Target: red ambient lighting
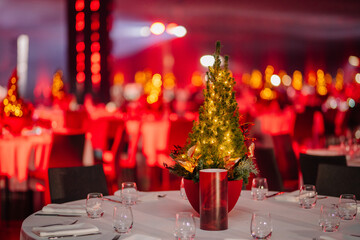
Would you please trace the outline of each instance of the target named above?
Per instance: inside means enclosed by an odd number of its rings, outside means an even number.
[[[79,52],[83,52],[85,49],[85,43],[84,42],[80,42],[76,44],[76,51]]]
[[[100,50],[100,43],[98,42],[93,42],[91,45],[91,52],[99,52]]]
[[[91,79],[93,84],[98,84],[101,80],[101,75],[99,74],[96,74],[92,75]]]
[[[100,7],[100,3],[99,0],[93,0],[92,2],[91,0],[90,6],[90,10],[93,11],[98,11]]]
[[[76,11],[80,11],[84,10],[85,4],[84,5],[84,0],[77,0],[75,3],[75,9]]]
[[[77,82],[79,83],[83,83],[85,80],[85,73],[83,72],[79,72],[76,77]]]
[[[91,61],[92,63],[96,63],[100,62],[100,53],[96,52],[92,54],[91,55]]]

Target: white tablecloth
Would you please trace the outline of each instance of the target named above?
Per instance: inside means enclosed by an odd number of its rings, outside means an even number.
[[[252,239],[250,235],[250,224],[252,212],[259,210],[270,211],[273,221],[273,234],[271,239],[304,239],[308,240],[317,239],[325,239],[329,240],[336,239],[360,239],[355,237],[351,237],[349,234],[360,234],[360,219],[358,215],[355,220],[349,221],[341,221],[339,231],[334,233],[322,233],[318,223],[321,203],[332,202],[336,203],[339,199],[331,197],[319,200],[315,208],[306,210],[299,207],[297,203],[284,202],[271,198],[264,201],[257,201],[251,200],[249,191],[242,191],[241,195],[235,207],[229,215],[229,229],[222,231],[205,231],[199,229],[200,224],[199,215],[195,213],[197,228],[196,235],[196,239],[210,240],[221,239]],[[134,223],[131,233],[121,236],[121,240],[136,234],[141,234],[155,237],[163,239],[174,239],[172,234],[175,221],[175,216],[176,212],[185,211],[194,211],[187,200],[181,199],[178,191],[160,192],[168,195],[155,201],[143,202],[139,203],[133,207]],[[32,227],[61,222],[69,222],[78,218],[80,222],[87,222],[97,226],[103,234],[90,236],[73,238],[61,238],[64,239],[84,239],[88,240],[99,239],[110,240],[116,234],[112,227],[112,210],[118,203],[104,201],[105,207],[105,213],[103,217],[99,219],[90,219],[86,217],[68,217],[38,216],[32,215],[25,219],[22,225],[21,235],[20,240],[37,239],[41,239],[31,232]],[[84,200],[74,202],[74,204],[85,204]],[[155,194],[153,192],[145,194]]]

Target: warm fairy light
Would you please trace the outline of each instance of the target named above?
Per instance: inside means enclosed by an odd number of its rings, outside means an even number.
[[[359,66],[359,62],[360,62],[358,57],[354,56],[350,56],[348,60],[349,64],[356,67],[357,66]]]
[[[191,83],[195,86],[199,87],[203,85],[203,83],[202,74],[199,72],[197,71],[192,74]]]
[[[162,34],[165,30],[165,25],[163,23],[159,22],[156,22],[152,24],[150,28],[151,33],[155,34],[153,35],[158,35]]]
[[[200,60],[201,65],[205,67],[208,67],[213,65],[215,61],[214,57],[211,55],[205,55],[201,57]]]
[[[167,73],[166,75],[165,73],[164,80],[163,84],[165,89],[173,89],[175,86],[175,77],[173,73]]]
[[[121,72],[119,72],[114,75],[114,79],[113,84],[116,85],[122,85],[124,82],[124,74]]]
[[[316,87],[316,76],[315,72],[311,71],[310,73],[309,71],[308,78],[308,83],[309,85],[314,87],[315,85]]]
[[[317,89],[318,94],[323,96],[327,94],[327,92],[328,92],[326,87],[324,86],[318,86]]]
[[[284,86],[288,86],[287,87],[291,85],[292,81],[291,77],[288,75],[284,75],[282,78],[282,82]]]
[[[360,73],[357,73],[355,76],[355,80],[359,85],[360,83]]]
[[[250,86],[255,89],[259,89],[261,88],[263,84],[262,83],[262,75],[260,71],[256,69],[254,70],[253,70],[251,75],[250,82]]]
[[[62,100],[65,95],[64,88],[64,84],[62,79],[63,75],[62,71],[60,70],[58,70],[53,76],[53,82],[51,92],[52,90],[52,96],[57,99]]]
[[[162,86],[161,75],[159,74],[154,74],[152,80],[152,84],[157,88],[161,87]]]
[[[270,80],[272,85],[275,86],[279,86],[281,82],[281,80],[279,76],[275,74],[273,75],[272,75]]]
[[[335,79],[335,86],[336,90],[341,91],[343,89],[344,77],[344,73],[342,69],[339,69],[337,72]]]
[[[301,90],[302,88],[302,78],[303,80],[301,72],[297,70],[295,70],[293,74],[293,80],[292,84],[293,88],[297,90]]]
[[[264,88],[260,93],[260,97],[263,99],[267,100],[271,100],[275,98],[276,96],[276,94],[269,88]]]

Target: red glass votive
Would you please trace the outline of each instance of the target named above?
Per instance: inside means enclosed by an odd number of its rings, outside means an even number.
[[[200,228],[203,230],[224,230],[228,229],[228,191],[227,170],[223,169],[205,169],[200,171],[200,176],[199,180],[200,184]]]

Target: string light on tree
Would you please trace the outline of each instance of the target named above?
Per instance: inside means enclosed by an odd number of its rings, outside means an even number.
[[[218,42],[216,48],[213,66],[208,67],[206,86],[204,90],[204,102],[199,111],[199,121],[194,123],[191,134],[189,134],[188,143],[184,148],[178,147],[171,153],[171,157],[175,160],[175,165],[170,167],[166,165],[172,173],[182,176],[188,179],[198,180],[199,169],[214,168],[228,169],[228,178],[232,180],[239,179],[247,180],[245,176],[252,172],[256,172],[251,160],[248,156],[248,149],[245,143],[246,138],[243,132],[247,132],[246,124],[240,126],[240,116],[234,92],[235,81],[228,69],[228,57],[226,56],[224,60],[224,67],[221,66],[220,53],[220,43]]]

